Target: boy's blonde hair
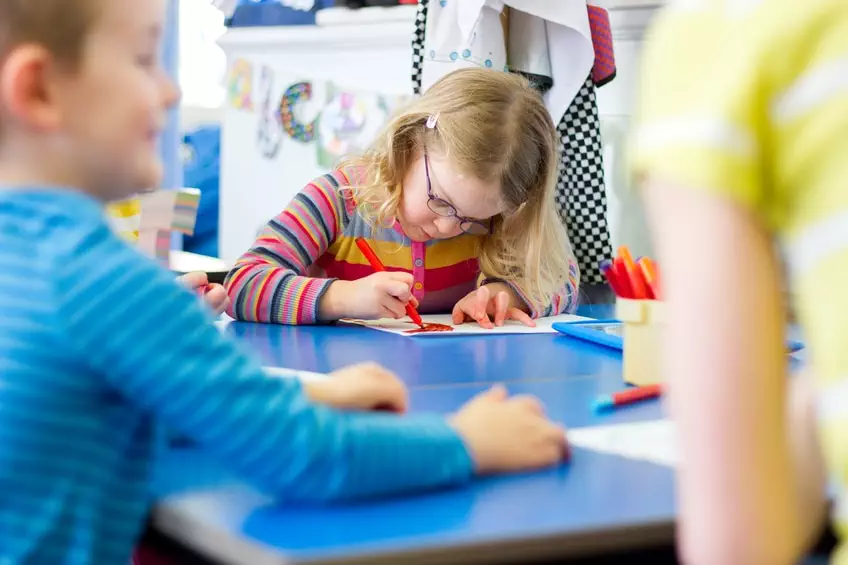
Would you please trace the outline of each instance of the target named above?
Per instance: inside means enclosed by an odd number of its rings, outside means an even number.
[[[556,129],[540,96],[520,75],[475,68],[454,71],[433,84],[425,93],[389,122],[375,142],[363,156],[348,160],[345,165],[364,167],[364,182],[352,188],[356,202],[367,219],[389,226],[395,217],[401,199],[402,185],[407,170],[425,149],[444,155],[463,173],[484,181],[498,183],[507,212],[494,218],[492,234],[483,238],[479,255],[480,268],[486,277],[514,282],[525,292],[536,308],[544,307],[565,284],[569,273],[570,244],[554,205],[554,189],[558,172]],[[435,128],[426,128],[428,118],[439,114]]]

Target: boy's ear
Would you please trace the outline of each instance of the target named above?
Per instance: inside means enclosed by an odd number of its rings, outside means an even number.
[[[57,71],[54,58],[45,48],[34,45],[22,45],[12,50],[4,60],[0,60],[0,109],[4,109],[11,123],[40,131],[48,131],[56,128],[60,121],[59,113],[54,103],[50,85],[51,75]]]

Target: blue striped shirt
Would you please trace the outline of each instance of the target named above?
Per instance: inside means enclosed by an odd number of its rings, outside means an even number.
[[[0,560],[4,565],[41,564],[126,564],[150,507],[148,490],[154,456],[163,446],[165,428],[192,437],[260,488],[284,500],[319,501],[386,494],[458,483],[469,480],[473,466],[464,444],[442,417],[422,414],[399,417],[388,414],[341,412],[309,403],[297,379],[266,378],[259,365],[214,327],[211,314],[166,271],[121,241],[111,232],[100,203],[68,189],[0,190]]]

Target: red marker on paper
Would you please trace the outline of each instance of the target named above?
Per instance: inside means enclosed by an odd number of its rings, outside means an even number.
[[[369,262],[371,266],[375,271],[382,272],[386,271],[385,267],[368,244],[363,238],[359,237],[354,240],[360,250]],[[407,302],[405,307],[407,315],[411,318],[414,323],[423,328],[424,326],[423,321],[415,308],[411,302]]]
[[[609,395],[603,395],[596,399],[594,403],[594,408],[596,412],[600,412],[646,400],[659,397],[662,393],[662,389],[661,385],[649,385],[645,386],[629,388]]]

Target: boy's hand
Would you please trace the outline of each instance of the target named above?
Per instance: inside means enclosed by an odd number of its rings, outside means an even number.
[[[178,281],[191,290],[202,296],[207,305],[216,313],[220,314],[226,311],[230,304],[228,296],[224,287],[218,284],[210,284],[206,273],[200,272],[193,272],[178,277]]]
[[[417,308],[418,302],[410,291],[414,279],[411,274],[403,272],[379,272],[354,281],[334,281],[325,292],[319,305],[319,313],[324,320],[347,318],[372,319],[386,318],[399,319],[406,316],[405,306],[409,301]]]
[[[509,286],[503,283],[491,283],[481,287],[462,298],[455,306],[452,313],[453,323],[457,325],[469,321],[476,321],[482,328],[491,329],[497,326],[502,326],[507,319],[516,320],[530,327],[536,326],[534,320],[525,312],[518,307],[520,303],[515,294]]]
[[[403,382],[388,370],[374,363],[364,363],[343,368],[331,373],[327,379],[304,382],[304,389],[311,400],[340,409],[349,410],[386,410],[403,414],[408,408],[408,392]]]
[[[478,395],[463,406],[450,422],[465,443],[475,464],[476,473],[481,474],[533,470],[554,465],[568,458],[568,450],[565,429],[551,422],[545,417],[542,405],[535,397],[525,395],[509,397],[503,386],[496,386]]]

